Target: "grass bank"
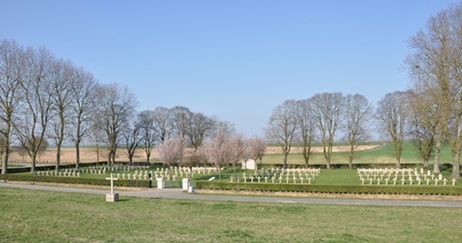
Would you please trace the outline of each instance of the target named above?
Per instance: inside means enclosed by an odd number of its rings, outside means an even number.
[[[433,208],[354,206],[340,206],[264,203],[230,202],[126,198],[117,203],[107,203],[102,196],[1,188],[0,195],[2,206],[0,210],[0,242],[458,242],[462,236],[459,227],[462,209],[458,208]]]

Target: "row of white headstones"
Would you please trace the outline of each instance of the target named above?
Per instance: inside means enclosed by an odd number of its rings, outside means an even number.
[[[144,168],[148,168],[150,167],[130,166],[117,166],[113,167],[97,167],[83,168],[78,170],[74,169],[63,169],[57,172],[53,170],[41,171],[37,171],[36,174],[42,176],[65,176],[80,177],[81,173],[94,174],[99,174],[103,175],[109,172],[120,171],[125,171],[128,173],[114,173],[115,177],[119,179],[138,180],[146,180],[151,179],[149,175],[153,176],[156,178],[166,178],[171,176],[175,181],[177,177],[182,177],[197,174],[208,174],[216,172],[218,170],[214,167],[193,167],[192,170],[187,167],[173,167],[171,170],[162,168],[158,168],[155,170],[141,170]],[[134,169],[137,169],[132,173],[129,172]]]
[[[424,171],[422,167],[419,174],[419,170],[415,169],[408,169],[387,168],[383,169],[357,169],[358,175],[362,185],[368,184],[371,185],[375,184],[378,185],[395,185],[399,184],[404,185],[424,185],[448,185],[449,180],[441,175],[443,174],[434,175],[430,170]],[[456,184],[457,180],[453,178],[451,181],[453,186],[457,185]]]
[[[249,182],[250,179],[250,183],[268,183],[269,180],[272,183],[279,183],[279,184],[283,183],[290,184],[288,183],[298,184],[296,183],[303,184],[311,184],[311,181],[315,179],[315,177],[320,175],[321,169],[314,169],[308,168],[306,169],[283,169],[279,171],[273,170],[269,170],[274,173],[272,177],[266,176],[261,176],[257,174],[254,174],[247,177],[247,174],[244,172],[242,175],[242,182],[245,183]],[[237,177],[231,176],[230,178],[230,182],[234,182],[241,183],[241,177]],[[274,175],[277,173],[279,176]]]
[[[59,176],[76,177],[80,177],[81,173],[78,171],[58,171],[60,172],[54,171],[36,171],[35,174],[41,176]]]

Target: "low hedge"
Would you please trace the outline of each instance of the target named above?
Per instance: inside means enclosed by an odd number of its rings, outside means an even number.
[[[6,175],[0,175],[0,179],[10,181],[17,181],[40,182],[59,183],[70,184],[74,184],[97,185],[105,185],[110,186],[110,180],[100,179],[93,179],[74,177],[67,177],[45,176],[40,176],[29,174],[31,175],[24,174],[18,175],[20,174],[8,174]],[[119,179],[114,181],[114,186],[133,187],[143,187],[147,188],[151,187],[151,181],[147,180],[129,180]]]
[[[450,186],[426,186],[422,185],[418,186],[400,186],[396,185],[380,186],[376,185],[344,186],[340,185],[336,186],[328,185],[291,184],[253,183],[233,183],[213,181],[212,182],[206,181],[196,181],[196,188],[199,189],[224,190],[249,191],[284,192],[295,192],[318,193],[343,194],[395,194],[418,195],[462,195],[462,191],[460,187]]]

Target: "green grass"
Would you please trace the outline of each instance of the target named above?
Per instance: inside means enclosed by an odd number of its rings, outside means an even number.
[[[0,242],[459,242],[462,235],[460,228],[460,219],[462,215],[462,208],[396,207],[320,205],[207,201],[125,198],[116,203],[106,203],[104,196],[69,193],[64,193],[1,188],[0,193]]]

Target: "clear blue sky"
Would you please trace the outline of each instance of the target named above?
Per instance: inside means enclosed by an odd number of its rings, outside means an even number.
[[[46,47],[58,57],[69,60],[91,72],[102,82],[116,82],[129,87],[136,95],[140,103],[139,110],[152,109],[158,106],[172,107],[178,105],[186,106],[195,112],[201,112],[235,124],[239,132],[261,135],[273,108],[287,99],[303,99],[318,93],[339,91],[345,94],[362,93],[375,105],[386,93],[409,88],[408,74],[403,65],[403,61],[409,50],[407,40],[424,26],[430,16],[458,1],[452,0],[334,0],[302,1],[239,0],[207,1],[167,1],[39,0],[0,0],[0,38],[14,40],[23,46]]]

